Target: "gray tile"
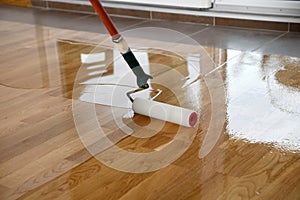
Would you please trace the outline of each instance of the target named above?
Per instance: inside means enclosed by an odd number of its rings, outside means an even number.
[[[264,54],[271,54],[286,55],[294,57],[300,57],[300,33],[292,33],[290,32],[275,40],[267,44],[266,44],[257,50],[257,52],[260,52]]]
[[[242,29],[234,28],[216,27],[212,27],[191,36],[195,40],[201,45],[214,47],[226,49],[231,49],[245,51],[252,51],[260,47],[266,43],[283,34],[283,32],[275,31],[264,31],[258,30]]]
[[[13,21],[32,24],[48,26],[52,27],[84,31],[104,33],[108,33],[97,15],[89,14],[73,13],[61,11],[48,10],[44,9],[36,8],[23,8],[11,6],[1,5],[0,19],[2,20]],[[130,27],[138,24],[144,22],[144,20],[138,19],[119,17],[112,17],[112,19],[119,31],[123,31],[128,29]]]
[[[79,25],[75,23],[77,22],[76,21],[87,16],[87,15],[83,14],[66,12],[61,11],[57,11],[35,8],[27,8],[17,7],[11,6],[1,5],[0,9],[1,9],[0,19],[3,20],[20,22],[25,23],[41,25],[54,27],[59,28],[66,28],[70,29],[75,28]]]
[[[174,31],[177,31],[183,34],[189,35],[202,30],[208,27],[209,26],[197,24],[191,23],[184,23],[167,21],[157,20],[148,20],[144,23],[140,24],[136,26],[137,28],[146,27],[158,27],[163,28],[170,29]]]
[[[182,41],[184,37],[185,38],[194,33],[205,29],[208,26],[189,23],[184,23],[165,21],[152,20],[148,20],[143,23],[140,23],[134,26],[130,27],[130,32],[127,32],[124,34],[128,37],[135,37],[140,38],[157,41],[172,42],[177,42]],[[183,43],[185,42],[180,42]]]
[[[133,28],[124,32],[123,35],[127,37],[144,39],[155,42],[160,41],[167,42],[171,42],[173,43],[178,41],[185,37],[186,35],[183,34],[176,31],[164,28],[158,27],[137,27]]]
[[[84,31],[94,32],[105,33],[106,35],[107,31],[105,27],[97,15],[89,15],[88,17],[80,19],[76,22],[78,26],[77,29]],[[127,30],[136,25],[145,21],[141,19],[128,18],[120,17],[111,17],[111,18],[117,29],[121,32]]]
[[[34,19],[34,14],[32,13],[32,9],[28,8],[12,6],[1,4],[0,5],[0,20],[12,21],[16,21],[26,23],[32,23]]]
[[[77,22],[78,21],[83,18],[85,18],[89,15],[85,15],[77,13],[73,13],[57,11],[52,11],[36,9],[33,13],[35,18],[33,23],[36,24],[41,25],[54,27],[58,28],[75,29],[76,31],[76,27],[79,26]]]

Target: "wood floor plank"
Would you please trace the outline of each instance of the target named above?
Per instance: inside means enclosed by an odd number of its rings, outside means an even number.
[[[2,46],[7,47],[1,52],[0,103],[0,199],[150,199],[283,199],[300,199],[300,157],[298,152],[279,149],[269,144],[253,143],[233,138],[228,134],[227,97],[227,63],[234,62],[238,65],[244,65],[242,58],[233,59],[240,54],[228,55],[227,50],[196,45],[149,40],[141,38],[129,37],[128,41],[137,53],[146,53],[150,68],[150,73],[158,83],[152,83],[153,89],[160,89],[164,92],[155,99],[169,104],[195,108],[200,114],[197,128],[188,128],[138,115],[131,118],[124,118],[124,114],[130,112],[129,108],[111,106],[109,101],[104,105],[95,103],[93,98],[83,100],[83,96],[102,84],[112,85],[108,91],[112,93],[115,88],[114,82],[118,81],[123,74],[118,74],[117,66],[114,62],[113,44],[107,35],[3,21],[0,22],[1,29],[0,33]],[[142,156],[148,153],[160,153],[174,141],[178,147],[156,157],[150,162],[145,158],[138,163],[120,152]],[[105,59],[91,64],[83,63],[81,56],[92,51],[105,52]],[[177,150],[184,148],[188,144],[188,148],[176,159],[157,170],[141,173],[134,173],[164,163],[168,158],[178,154]],[[220,131],[216,138],[209,137],[208,130]],[[103,69],[108,71],[102,75],[108,79],[95,81]],[[104,63],[106,67],[89,70],[90,66]],[[205,157],[200,157],[199,152],[206,148],[210,149]],[[124,132],[125,128],[132,130],[133,135]],[[75,79],[80,69],[84,72]],[[123,98],[117,92],[114,98]],[[176,72],[178,77],[172,77],[172,72]],[[159,82],[168,82],[169,87]],[[211,127],[213,122],[219,124]],[[248,53],[240,53],[247,57]]]

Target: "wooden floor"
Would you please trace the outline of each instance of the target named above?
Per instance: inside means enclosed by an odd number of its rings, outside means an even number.
[[[1,39],[0,98],[0,199],[152,199],[276,199],[293,200],[300,199],[300,159],[299,150],[281,149],[272,144],[266,144],[231,138],[228,132],[226,96],[227,90],[226,67],[232,59],[238,66],[247,65],[246,60],[236,59],[230,56],[225,49],[209,48],[199,48],[195,46],[142,39],[128,38],[129,43],[136,47],[148,45],[152,48],[136,51],[148,55],[149,71],[154,76],[152,88],[164,90],[156,100],[197,110],[200,115],[199,125],[195,128],[180,127],[170,123],[163,124],[157,120],[153,120],[136,114],[133,119],[124,119],[123,115],[127,112],[128,108],[108,106],[112,102],[97,103],[95,99],[84,95],[89,92],[89,87],[98,85],[101,93],[106,83],[114,89],[120,87],[113,84],[120,78],[117,67],[113,67],[114,53],[109,40],[95,49],[97,45],[107,39],[106,35],[46,27],[5,21],[1,21]],[[106,70],[101,81],[96,83],[92,80],[97,78],[97,70],[83,71],[94,68],[92,64],[83,61],[80,56],[92,52],[105,52],[105,59],[98,64],[105,64]],[[162,154],[149,161],[147,157],[137,162],[128,155],[121,154],[115,147],[131,153],[141,155],[153,152]],[[188,66],[187,55],[198,58],[200,73],[192,73]],[[107,145],[96,132],[100,131],[116,145]],[[176,149],[165,152],[161,151],[170,143],[177,144]],[[131,136],[124,134],[124,127],[134,130],[135,135]],[[175,71],[181,79],[177,80],[169,76]],[[222,63],[224,67],[207,74]],[[274,56],[280,60],[287,60],[287,57]],[[122,123],[121,127],[116,123],[119,118]],[[113,98],[121,98],[117,92]],[[272,126],[270,128],[267,134],[272,134]],[[177,152],[188,146],[181,154]],[[167,51],[171,48],[178,54]],[[156,135],[149,137],[153,130]],[[188,82],[186,88],[181,87]],[[299,67],[298,62],[293,62]],[[166,85],[159,83],[164,81]]]
[[[3,4],[13,5],[18,6],[27,7],[31,7],[32,5],[32,4],[31,0],[0,0],[0,3]]]

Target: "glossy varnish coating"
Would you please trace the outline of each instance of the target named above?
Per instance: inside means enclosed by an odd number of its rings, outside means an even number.
[[[226,86],[226,64],[219,71],[224,82],[220,81],[214,73],[209,74],[206,79],[196,77],[194,83],[190,85],[194,92],[184,101],[187,106],[200,104],[200,124],[196,131],[196,135],[187,151],[178,159],[168,166],[157,171],[139,174],[122,172],[106,166],[93,157],[82,144],[76,130],[72,108],[72,96],[78,99],[85,90],[84,86],[78,89],[76,94],[72,93],[74,79],[81,64],[80,54],[86,54],[107,37],[103,35],[1,21],[1,42],[4,46],[1,52],[1,81],[0,166],[0,199],[159,199],[300,199],[300,168],[299,153],[275,148],[270,145],[231,139],[227,133],[227,119],[222,126],[222,133],[212,151],[203,158],[199,159],[199,150],[205,138],[211,122],[212,110],[212,98],[225,94],[218,90]],[[167,123],[161,131],[153,137],[140,139],[132,136],[123,137],[116,145],[124,150],[143,153],[158,150],[174,138],[178,125]],[[178,71],[184,76],[189,76],[186,60],[169,52],[150,48],[148,55],[150,63],[160,63],[170,66]],[[110,106],[96,105],[96,114],[108,136],[113,138],[115,134],[121,132],[116,128]],[[202,58],[201,70],[205,74],[215,66],[230,60],[225,50],[207,48],[208,53],[213,59],[214,63],[205,57]],[[172,92],[162,86],[153,84],[153,87],[162,89],[163,93],[157,100],[176,105],[180,96],[176,97]],[[148,118],[137,115],[132,119],[123,119],[124,123],[131,127],[138,123],[141,127],[135,131],[143,133],[150,130],[141,128],[147,124]],[[150,66],[150,73],[156,77],[164,77],[168,72]],[[100,47],[108,55],[104,63],[110,65],[113,53],[111,47]],[[180,49],[183,55],[192,48],[182,44]],[[112,76],[114,69],[110,66],[105,75]],[[152,44],[156,41],[136,40],[141,43],[148,42]],[[281,82],[288,82],[281,73]],[[236,59],[237,64],[244,64],[240,59]],[[84,112],[83,116],[87,116],[86,123],[91,121]],[[88,77],[79,77],[82,82]],[[89,104],[92,102],[84,102],[81,104]],[[215,115],[221,119],[223,115]],[[169,45],[159,42],[162,46]],[[290,66],[286,69],[294,69]],[[219,100],[225,97],[219,96]]]

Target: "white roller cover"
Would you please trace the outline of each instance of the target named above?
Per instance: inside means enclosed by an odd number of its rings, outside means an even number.
[[[134,99],[132,107],[133,111],[136,113],[147,116],[165,121],[171,122],[176,124],[188,127],[192,127],[196,125],[198,118],[198,116],[196,112],[192,110],[180,107],[167,104],[155,101],[144,99],[138,97]]]

